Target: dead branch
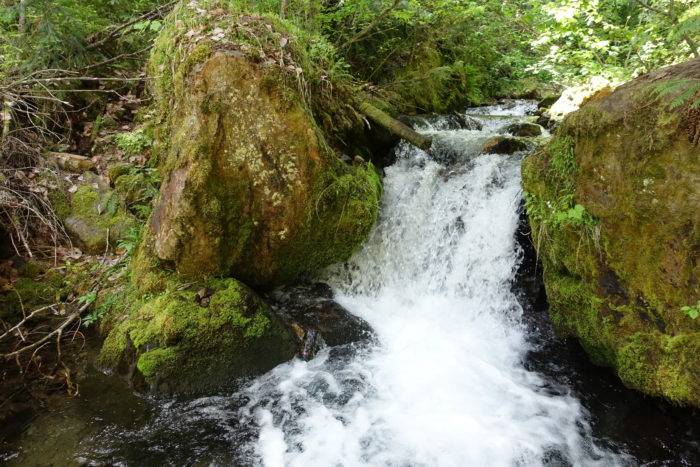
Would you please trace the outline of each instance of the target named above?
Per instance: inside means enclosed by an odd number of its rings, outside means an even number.
[[[75,173],[81,173],[95,169],[95,163],[90,159],[86,157],[74,154],[48,151],[44,154],[60,169]]]

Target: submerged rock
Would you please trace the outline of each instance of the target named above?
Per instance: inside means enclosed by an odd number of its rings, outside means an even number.
[[[494,136],[486,141],[483,146],[481,152],[485,154],[502,154],[507,155],[527,149],[527,144],[522,140],[515,138],[503,136]]]
[[[700,406],[700,320],[683,311],[695,306],[700,296],[700,190],[700,149],[698,145],[698,113],[692,104],[697,97],[683,98],[683,87],[662,95],[659,89],[700,77],[700,59],[647,74],[594,99],[566,118],[548,147],[523,162],[523,181],[533,238],[544,267],[544,279],[552,321],[561,334],[575,336],[596,363],[613,368],[626,386],[679,403]],[[667,104],[680,97],[680,105]]]
[[[230,275],[256,286],[270,286],[287,282],[348,258],[367,236],[377,216],[381,186],[379,176],[371,163],[345,165],[331,148],[312,115],[299,86],[304,70],[296,65],[294,54],[283,52],[279,60],[260,62],[258,54],[260,37],[251,36],[248,44],[234,24],[239,20],[271,42],[270,53],[280,53],[279,39],[284,36],[287,49],[301,54],[305,46],[279,24],[261,17],[240,16],[229,6],[200,15],[193,7],[182,3],[156,42],[150,64],[156,105],[161,112],[154,151],[160,162],[163,181],[146,236],[148,250],[163,263],[185,276]],[[207,30],[217,27],[223,37],[206,35],[196,40],[187,31],[205,25]]]
[[[130,380],[135,388],[163,394],[179,394],[194,395],[212,393],[231,385],[236,378],[258,375],[293,357],[298,347],[291,331],[252,290],[234,279],[218,279],[190,287],[177,281],[169,281],[162,292],[137,298],[125,298],[125,316],[112,318],[116,323],[105,341],[98,361],[103,367],[115,370]]]
[[[306,359],[312,358],[322,345],[337,346],[364,341],[372,338],[374,334],[371,327],[367,322],[351,313],[333,300],[333,293],[330,287],[323,283],[312,283],[278,288],[269,294],[271,306],[286,321],[296,327],[298,337],[301,341],[300,356]]]
[[[534,137],[542,135],[542,127],[538,124],[527,122],[519,122],[507,126],[504,130],[514,136],[521,137]]]

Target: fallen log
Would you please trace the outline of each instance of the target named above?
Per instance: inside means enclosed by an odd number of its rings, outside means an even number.
[[[363,114],[374,122],[393,134],[409,142],[423,150],[429,150],[432,144],[432,139],[428,136],[420,134],[405,124],[395,119],[386,113],[365,101],[359,104],[359,109]]]
[[[50,151],[45,153],[46,157],[58,167],[63,170],[75,173],[82,173],[86,171],[90,171],[95,169],[95,163],[90,159],[83,156],[68,153],[52,152]]]

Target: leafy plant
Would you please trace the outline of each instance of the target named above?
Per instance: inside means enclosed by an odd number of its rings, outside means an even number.
[[[98,322],[110,311],[113,306],[117,304],[119,300],[117,295],[110,295],[83,318],[83,324],[86,328]]]
[[[90,305],[96,301],[97,295],[95,291],[91,291],[79,297],[78,297],[77,301],[81,306]]]
[[[121,133],[114,136],[114,140],[118,148],[125,152],[128,155],[137,155],[142,153],[146,150],[151,147],[153,143],[152,139],[141,130],[135,130],[137,131]]]
[[[139,227],[134,227],[129,229],[125,236],[118,242],[117,247],[119,250],[123,249],[126,253],[126,257],[131,257],[134,251],[140,240],[141,230]]]
[[[690,318],[694,320],[698,318],[700,315],[700,299],[695,306],[685,306],[681,307],[680,311],[684,314]]]

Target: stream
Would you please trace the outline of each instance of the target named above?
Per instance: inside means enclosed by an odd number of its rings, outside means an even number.
[[[535,104],[520,100],[509,104],[467,110],[469,121],[479,123],[482,129],[463,129],[446,117],[426,118],[414,124],[419,131],[432,134],[436,141],[432,155],[402,143],[395,148],[396,162],[386,168],[380,219],[365,245],[348,263],[330,268],[322,279],[333,288],[335,301],[370,324],[375,336],[363,342],[324,348],[310,361],[292,360],[255,379],[233,382],[229,392],[193,400],[166,400],[135,396],[117,379],[92,371],[76,399],[63,399],[46,412],[31,418],[0,446],[0,460],[15,465],[182,465],[359,466],[700,465],[700,430],[696,411],[674,407],[625,389],[608,371],[591,365],[575,343],[559,340],[551,328],[533,254],[524,235],[519,165],[527,153],[479,155],[483,143],[510,123],[525,120]]]

